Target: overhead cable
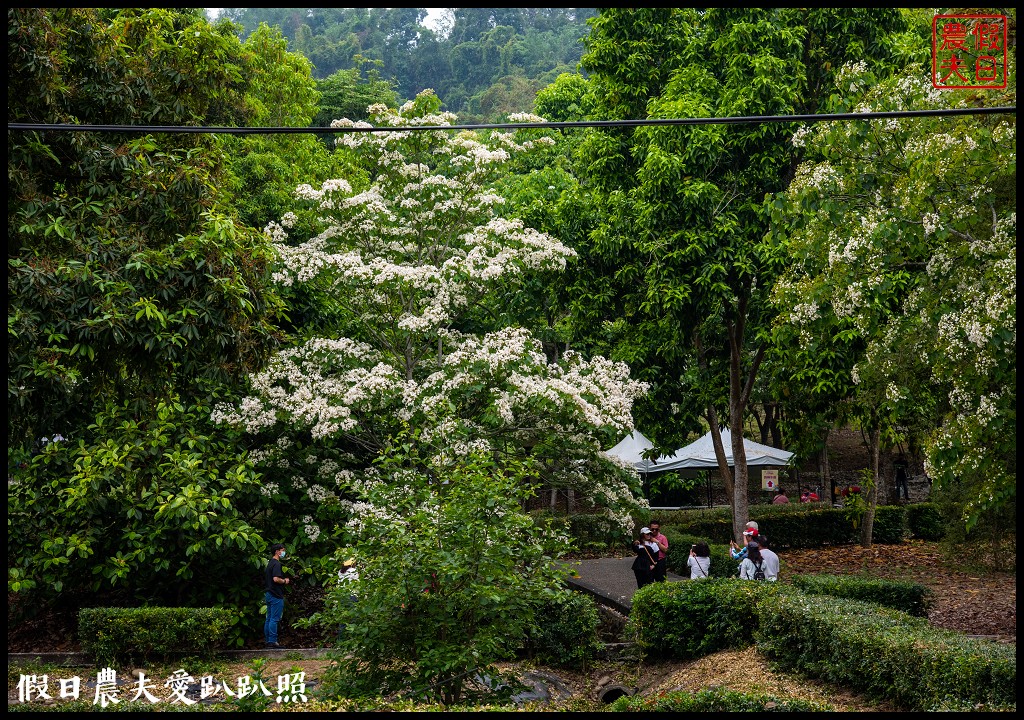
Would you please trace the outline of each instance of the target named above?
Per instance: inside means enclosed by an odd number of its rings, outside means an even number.
[[[725,124],[810,123],[833,121],[857,121],[894,118],[899,119],[942,116],[1016,114],[1016,106],[987,107],[819,114],[682,118],[556,122],[527,122],[468,125],[435,125],[369,126],[364,124],[342,127],[252,127],[107,125],[24,123],[8,123],[8,131],[84,132],[156,134],[160,133],[221,134],[331,134],[467,130],[560,129]]]

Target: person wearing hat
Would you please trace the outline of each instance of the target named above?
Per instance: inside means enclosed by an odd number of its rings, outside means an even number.
[[[650,528],[644,526],[640,531],[640,539],[633,541],[633,548],[636,555],[631,567],[635,575],[638,589],[654,581],[654,572],[657,565],[659,545],[654,541]]]
[[[756,540],[758,533],[758,524],[754,521],[747,521],[743,534],[743,548],[730,539],[730,553],[733,559],[739,561],[745,558],[747,553],[746,546],[748,542],[752,539]]]
[[[660,530],[661,525],[659,520],[652,520],[649,525],[652,538],[658,547],[657,564],[654,571],[654,580],[660,582],[665,582],[667,578],[667,552],[669,548],[669,543],[668,539]]]

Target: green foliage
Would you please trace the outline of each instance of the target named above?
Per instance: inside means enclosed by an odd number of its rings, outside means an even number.
[[[1016,542],[1017,534],[1015,505],[993,505],[976,514],[974,525],[969,530],[963,522],[963,512],[977,488],[976,484],[967,480],[961,480],[935,487],[931,496],[935,509],[941,518],[942,530],[941,549],[950,563],[961,569],[972,567],[998,571],[1014,570],[1016,561]]]
[[[682,691],[662,693],[652,697],[636,695],[619,698],[608,709],[614,712],[631,712],[643,714],[649,712],[833,712],[833,707],[827,703],[797,699],[783,698],[764,693],[748,693],[717,688],[707,688],[693,693]]]
[[[551,667],[565,667],[585,670],[588,663],[594,660],[603,646],[596,633],[600,622],[596,601],[590,596],[576,591],[564,591],[545,601],[536,613],[536,624],[528,632],[525,647],[538,662]]]
[[[967,638],[961,633],[929,627],[927,620],[872,603],[793,593],[777,593],[758,606],[760,627],[757,634],[758,650],[787,670],[801,672],[829,683],[852,688],[912,710],[931,710],[946,706],[1016,707],[1016,652],[1013,646]]]
[[[375,83],[385,78],[398,96],[410,98],[429,88],[446,100],[448,108],[472,122],[496,122],[504,112],[529,110],[535,92],[560,74],[574,71],[584,48],[580,39],[587,34],[586,20],[596,11],[588,8],[447,8],[446,28],[436,31],[423,25],[425,10],[421,8],[310,8],[301,13],[279,8],[229,8],[224,16],[240,24],[243,36],[256,30],[262,22],[280,29],[293,49],[311,60],[317,78],[337,77],[340,72]]]
[[[907,524],[912,538],[928,541],[941,541],[946,531],[946,525],[934,502],[927,503],[918,503],[907,506]]]
[[[862,469],[860,473],[859,492],[850,492],[843,499],[843,511],[854,529],[858,529],[865,514],[868,510],[868,497],[875,485],[873,472],[869,469]]]
[[[569,547],[564,537],[543,534],[520,506],[531,494],[531,467],[517,461],[498,462],[489,455],[473,454],[452,462],[420,455],[429,448],[412,436],[393,447],[379,462],[383,482],[367,485],[362,500],[368,504],[352,529],[352,544],[360,578],[354,587],[344,586],[330,590],[324,612],[316,618],[330,630],[344,624],[336,675],[325,683],[329,694],[347,696],[354,694],[389,695],[434,699],[450,705],[459,701],[471,673],[493,674],[493,663],[513,656],[540,622],[546,599],[559,599],[555,590],[567,571],[556,564],[557,555]]]
[[[569,515],[567,531],[577,547],[581,549],[602,549],[617,548],[628,542],[630,538],[629,532],[624,528],[618,520],[601,514],[580,514]]]
[[[932,604],[932,591],[926,587],[913,582],[859,577],[823,575],[797,575],[792,578],[792,583],[805,593],[815,595],[826,595],[870,602],[900,610],[915,617],[927,617],[928,611]]]
[[[38,438],[59,433],[69,438],[109,403],[131,402],[138,413],[173,393],[188,398],[204,384],[196,381],[234,382],[241,372],[257,368],[278,341],[274,324],[282,306],[269,284],[270,246],[265,238],[233,219],[218,188],[224,161],[219,137],[207,134],[161,135],[16,132],[9,139],[8,167],[9,447],[32,452]],[[168,125],[245,123],[253,114],[244,93],[244,52],[236,36],[212,28],[193,11],[126,9],[105,17],[88,8],[9,9],[10,119],[57,123]]]
[[[670,527],[662,527],[662,533],[669,539],[669,550],[666,557],[666,563],[668,570],[687,578],[691,577],[687,562],[691,546],[701,541],[707,542],[709,546],[711,563],[709,568],[708,577],[727,578],[736,577],[738,562],[732,559],[728,545],[714,544],[704,537],[682,532],[678,529]],[[722,534],[726,535],[728,530],[722,527]]]
[[[131,661],[142,661],[175,653],[188,653],[208,657],[224,648],[233,619],[230,611],[218,608],[201,608],[148,607],[144,608],[86,608],[80,611],[78,632],[83,651],[92,654],[99,665],[125,664]]]
[[[695,659],[721,650],[742,648],[753,644],[758,620],[757,606],[779,590],[779,583],[763,583],[728,579],[710,578],[706,580],[671,583],[654,583],[640,589],[634,594],[627,631],[644,653],[658,657],[682,659]]]
[[[797,131],[793,143],[808,150],[787,192],[772,199],[773,233],[781,253],[795,260],[774,288],[774,301],[789,337],[813,358],[821,337],[830,350],[848,349],[842,355],[851,383],[846,386],[852,410],[874,428],[891,427],[927,448],[926,470],[937,486],[961,485],[961,522],[970,530],[988,508],[1015,509],[1015,289],[1016,245],[1015,116],[990,114],[849,123],[823,123]],[[1012,104],[1015,94],[1012,70],[1007,91],[935,91],[925,69],[912,64],[895,77],[882,76],[861,62],[840,68],[832,101],[834,110],[936,109]]]
[[[773,549],[781,553],[785,548],[818,547],[825,545],[841,545],[859,542],[859,535],[851,525],[843,509],[825,506],[821,503],[792,503],[784,505],[755,506],[754,511],[749,518],[758,522],[760,531],[770,539]],[[715,544],[727,544],[732,534],[732,516],[729,507],[697,510],[663,511],[658,514],[671,531],[709,542],[714,553]],[[899,544],[908,537],[907,516],[909,505],[877,506],[872,535],[872,541],[885,544]]]
[[[272,704],[272,700],[261,692],[254,692],[244,696],[231,698],[227,704],[241,712],[265,712]],[[250,665],[251,671],[248,675],[252,678],[251,683],[256,688],[268,678],[263,677],[267,667],[267,658],[255,658]]]
[[[127,603],[181,603],[183,597],[198,606],[218,605],[233,608],[231,642],[240,645],[255,619],[259,556],[265,545],[259,530],[247,520],[267,504],[260,490],[258,476],[239,455],[237,435],[210,426],[208,406],[161,402],[143,417],[124,407],[112,406],[98,416],[77,441],[49,442],[26,468],[14,470],[8,492],[8,538],[20,548],[9,564],[8,589],[19,597],[16,607],[27,614],[55,601],[84,602],[84,598],[111,597]]]

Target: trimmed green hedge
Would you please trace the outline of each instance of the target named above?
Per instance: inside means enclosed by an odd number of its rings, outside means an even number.
[[[783,591],[767,599],[758,608],[759,628],[756,634],[758,649],[780,666],[885,699],[912,710],[930,710],[956,708],[1015,709],[1016,647],[966,637],[960,633],[931,627],[925,620],[873,603]]]
[[[797,575],[792,578],[792,583],[806,594],[823,595],[872,602],[901,611],[916,617],[926,617],[931,604],[932,594],[929,589],[917,583],[851,576],[817,575]]]
[[[811,595],[784,583],[766,583],[727,579],[712,579],[693,582],[652,584],[635,592],[628,629],[642,651],[668,658],[693,659],[726,649],[742,648],[756,641],[759,651],[783,668],[884,699],[910,710],[1015,709],[1016,647],[967,637],[960,633],[931,627],[926,620],[876,603],[822,595]]]
[[[835,710],[830,704],[789,698],[784,699],[764,693],[746,693],[717,688],[709,688],[693,693],[681,691],[660,694],[653,697],[633,696],[621,697],[609,706],[609,711],[620,712],[725,712],[757,712],[761,711],[788,712],[831,712]]]
[[[758,523],[760,531],[768,536],[774,548],[806,548],[860,543],[860,529],[854,528],[842,508],[834,508],[821,503],[812,504],[758,505],[750,507],[751,518]],[[722,507],[706,510],[664,511],[659,514],[664,526],[671,526],[676,532],[706,539],[714,543],[727,545],[732,535],[731,509]],[[908,521],[907,506],[877,506],[872,532],[873,542],[884,544],[898,544],[911,536]]]
[[[690,574],[687,564],[690,547],[700,541],[708,542],[709,546],[711,563],[709,571],[709,578],[718,577],[722,578],[735,577],[737,573],[738,562],[732,559],[727,545],[719,545],[713,544],[706,538],[680,533],[672,527],[663,527],[662,532],[669,541],[669,549],[666,560],[666,566],[669,571],[688,578]]]
[[[721,650],[743,648],[752,644],[757,622],[753,607],[778,589],[780,583],[711,578],[706,580],[669,583],[654,583],[641,588],[634,594],[626,633],[634,639],[641,650],[664,658],[695,659]]]
[[[180,653],[199,656],[211,656],[225,647],[229,629],[235,620],[231,610],[216,608],[179,608],[147,607],[143,608],[87,608],[79,611],[79,637],[84,651],[93,655],[98,663],[110,665]]]
[[[937,507],[932,503],[919,503],[906,506],[907,524],[913,538],[928,541],[936,542],[942,540],[945,534],[945,523]]]

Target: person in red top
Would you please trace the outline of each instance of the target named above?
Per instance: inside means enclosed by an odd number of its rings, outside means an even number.
[[[667,554],[669,543],[667,537],[660,532],[660,521],[654,519],[649,525],[652,537],[659,547],[658,560],[653,575],[655,580],[659,582],[665,582],[667,575]]]
[[[790,502],[788,497],[781,486],[777,488],[777,495],[773,498],[772,503],[775,504],[786,504]]]

